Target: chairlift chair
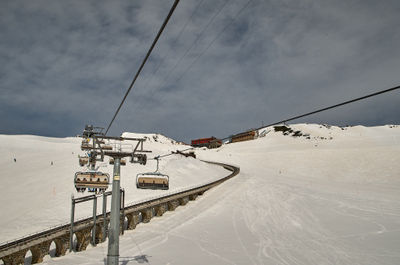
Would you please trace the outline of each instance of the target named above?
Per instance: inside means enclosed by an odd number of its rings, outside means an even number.
[[[93,148],[93,145],[88,142],[83,142],[82,140],[81,149],[82,150],[89,150]]]
[[[100,147],[104,150],[112,150],[113,149],[112,145],[106,144],[101,144]]]
[[[87,188],[89,192],[93,192],[97,193],[97,194],[105,191],[108,187],[109,183],[109,178],[110,180],[109,174],[100,172],[98,171],[91,171],[87,172],[76,172],[75,175],[74,181],[75,187],[78,192],[84,192]]]
[[[79,156],[79,165],[82,166],[86,166],[84,165],[88,164],[89,160],[88,156],[80,156],[79,154],[78,158]]]
[[[155,158],[157,162],[157,168],[155,172],[139,173],[136,177],[136,184],[138,189],[143,189],[168,190],[169,188],[169,176],[160,172],[159,171],[159,157],[155,157]]]
[[[125,166],[126,164],[126,159],[122,158],[120,160],[120,165]],[[109,164],[112,165],[114,165],[114,158],[110,158],[109,160]]]

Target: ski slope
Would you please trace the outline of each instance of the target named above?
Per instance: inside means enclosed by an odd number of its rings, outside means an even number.
[[[196,154],[202,159],[223,162],[240,166],[241,173],[185,206],[164,214],[163,218],[153,218],[149,224],[139,224],[135,230],[127,231],[120,239],[120,264],[127,264],[310,264],[400,264],[400,126],[364,127],[360,126],[344,128],[311,124],[290,125],[293,132],[287,135],[268,127],[264,137],[251,141],[229,144],[213,150],[197,149]],[[107,241],[83,252],[69,254],[59,258],[46,257],[43,264],[104,264],[107,253]],[[303,136],[293,137],[295,131],[300,131]]]
[[[54,138],[26,135],[0,135],[0,176],[1,180],[0,193],[1,216],[0,221],[0,242],[11,240],[58,225],[70,222],[71,196],[78,197],[94,193],[77,193],[74,187],[74,174],[78,171],[86,170],[86,167],[80,167],[78,161],[78,154],[85,154],[80,150],[81,138]],[[179,155],[173,155],[160,160],[160,171],[170,176],[170,187],[169,191],[153,190],[140,190],[136,188],[136,174],[143,172],[152,172],[156,170],[156,160],[149,160],[145,166],[137,164],[129,164],[121,167],[121,187],[125,189],[126,199],[126,205],[154,197],[174,192],[211,181],[225,176],[227,171],[219,167],[207,164],[190,157],[186,158]],[[188,146],[178,144],[173,140],[158,134],[142,134],[124,133],[124,137],[145,137],[144,149],[154,151],[148,155],[149,158],[174,151],[188,148]],[[86,202],[76,206],[75,220],[87,217],[92,215],[92,202]],[[113,166],[108,164],[107,157],[98,170],[108,173],[112,176]],[[101,212],[102,204],[99,199],[97,213]],[[108,208],[112,198],[108,197]]]

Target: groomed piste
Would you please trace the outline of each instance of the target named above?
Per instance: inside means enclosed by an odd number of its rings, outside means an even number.
[[[393,125],[377,127],[341,127],[311,124],[288,125],[292,132],[285,132],[269,128],[256,140],[225,145],[217,149],[196,149],[197,158],[240,165],[241,173],[232,179],[212,189],[199,199],[164,215],[125,233],[120,240],[120,260],[127,263],[172,264],[394,264],[400,260],[397,247],[400,243],[400,199],[399,190],[400,127]],[[79,167],[76,157],[79,145],[74,138],[61,139],[30,136],[0,136],[7,148],[1,150],[3,177],[14,170],[21,179],[3,179],[9,188],[2,187],[2,207],[7,213],[2,220],[1,236],[8,235],[4,240],[11,239],[28,232],[33,232],[59,222],[68,219],[70,194],[73,190],[72,175],[66,174],[67,166],[61,166],[64,160],[71,167]],[[160,166],[171,176],[171,182],[180,183],[180,188],[191,185],[198,181],[209,181],[227,174],[224,169],[206,164],[198,160],[181,156],[172,156]],[[43,264],[102,264],[106,256],[107,244],[103,243],[94,248],[57,258],[46,256]],[[184,147],[161,135],[146,135],[153,148],[161,153]],[[138,195],[155,196],[163,191],[134,190],[134,181],[126,176],[125,187],[130,201],[145,199]],[[121,168],[125,174],[142,170],[139,166],[128,167]],[[29,194],[29,199],[18,195],[20,190]],[[90,209],[90,205],[82,208],[81,217]],[[22,156],[28,150],[39,155]],[[29,252],[25,261],[29,262]]]

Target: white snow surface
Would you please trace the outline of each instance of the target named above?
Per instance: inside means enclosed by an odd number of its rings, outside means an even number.
[[[71,195],[78,197],[94,194],[86,192],[82,194],[77,192],[74,187],[74,174],[78,171],[86,171],[87,167],[80,167],[78,161],[78,154],[82,155],[86,154],[80,148],[81,138],[54,138],[26,135],[0,135],[0,176],[1,180],[0,195],[1,214],[0,223],[0,242],[4,242],[46,229],[50,227],[70,222],[71,204]],[[136,174],[143,172],[152,172],[156,170],[156,160],[149,160],[145,166],[129,163],[125,166],[121,166],[121,187],[125,189],[126,197],[126,204],[130,204],[209,182],[225,176],[227,171],[219,167],[204,163],[191,157],[187,158],[180,155],[173,155],[160,159],[160,171],[170,176],[170,187],[169,191],[161,190],[142,190],[136,188]],[[145,136],[144,149],[154,151],[147,154],[149,159],[162,154],[167,154],[173,151],[186,149],[190,146],[180,145],[173,140],[159,134],[143,134],[123,133],[124,137],[141,138]],[[76,205],[75,220],[91,216],[93,207],[91,201]],[[108,164],[108,158],[104,159],[99,170],[108,173],[112,176],[113,166]],[[98,201],[97,213],[101,213],[102,202],[101,197]],[[109,208],[111,199],[109,195],[108,202]]]
[[[196,153],[201,159],[219,161],[240,166],[240,174],[207,192],[196,200],[146,224],[139,224],[135,230],[127,231],[120,239],[120,264],[328,264],[400,264],[400,126],[365,127],[361,126],[341,128],[311,124],[298,124],[289,126],[295,131],[301,131],[303,136],[293,138],[293,133],[286,136],[272,128],[266,128],[267,136],[251,141],[224,145],[220,148],[211,150],[197,149]],[[44,264],[104,264],[107,254],[107,241],[83,252],[71,253],[59,258],[46,257]],[[63,161],[71,160],[71,164],[59,168],[69,172],[67,184],[57,186],[53,201],[59,201],[58,196],[64,196],[68,213],[68,199],[72,189],[71,174],[77,169],[76,154],[79,144],[71,145],[76,139],[64,139],[67,143],[57,140],[57,145],[70,146]],[[13,164],[2,156],[1,165],[8,167],[6,173],[13,176],[3,188],[6,195],[14,194],[8,189],[19,190],[11,184],[27,186],[36,184],[24,170],[14,171],[21,160]],[[35,189],[28,194],[20,194],[19,200],[1,199],[2,213],[15,212],[15,208],[27,209],[21,201],[34,201],[33,196],[39,196]],[[54,151],[50,147],[47,153],[39,152],[30,168],[38,171],[49,165],[46,155]],[[22,156],[16,144],[18,137],[3,136],[8,146],[14,146],[16,155]],[[21,213],[12,220],[20,225],[26,223],[25,214]],[[187,165],[176,158],[170,165]],[[53,196],[53,183],[45,191]],[[170,168],[171,172],[179,172],[178,168]],[[187,168],[187,172],[195,172],[195,168]],[[35,147],[31,146],[31,154],[35,154]],[[200,176],[206,178],[207,174],[199,172]],[[28,136],[22,141],[33,141]],[[227,175],[225,170],[216,175]],[[54,219],[55,212],[47,214]],[[26,176],[18,181],[19,174]],[[48,206],[49,211],[59,211]],[[51,204],[51,200],[41,204]],[[46,181],[54,179],[52,175]]]

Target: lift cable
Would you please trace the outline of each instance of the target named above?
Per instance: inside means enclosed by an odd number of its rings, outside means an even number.
[[[176,62],[173,67],[172,67],[164,78],[164,81],[161,87],[165,86],[165,85],[168,81],[168,79],[171,74],[182,61],[186,56],[195,46],[203,36],[206,31],[214,21],[216,17],[218,17],[221,12],[227,5],[230,0],[226,0],[220,7],[213,15],[205,26],[202,30],[197,36],[195,40],[192,42],[191,46],[189,46],[183,54]]]
[[[175,154],[177,153],[171,153],[173,152],[166,154],[162,155],[159,155],[152,158],[148,158],[148,160],[155,160],[157,159],[167,157]],[[179,152],[183,152],[194,149],[196,147],[191,147],[186,149],[180,150],[179,151]]]
[[[231,20],[215,37],[207,46],[202,52],[200,52],[190,64],[190,65],[184,68],[185,69],[183,73],[175,80],[175,83],[178,83],[196,63],[199,59],[201,57],[202,57],[215,42],[218,38],[220,38],[225,31],[235,22],[237,18],[249,5],[253,0],[248,0],[242,7],[235,15]]]
[[[365,96],[350,100],[331,106],[327,107],[307,113],[290,118],[276,122],[254,129],[254,131],[269,127],[275,125],[281,124],[290,121],[315,114],[321,112],[341,106],[348,104],[368,98],[372,97],[389,92],[399,89],[400,89],[400,86],[396,86],[391,88],[376,92]],[[160,157],[166,157],[174,154],[176,153],[170,153],[168,154],[158,156]],[[179,151],[182,152],[194,149],[196,147],[193,147],[182,150]],[[231,138],[229,137],[219,139],[222,141]]]
[[[254,130],[258,130],[269,127],[274,125],[281,124],[286,122],[291,121],[308,116],[321,112],[341,106],[372,97],[389,92],[399,89],[400,89],[400,86],[396,86],[388,89],[383,90],[361,97],[350,100],[331,106],[320,109],[300,115],[290,118],[276,122],[254,129]],[[230,137],[227,137],[220,140],[225,140],[229,138]]]
[[[219,15],[231,0],[226,0],[215,13],[211,16],[206,24],[202,29],[195,39],[182,55],[168,71],[164,77],[160,79],[161,85],[156,85],[158,86],[154,89],[150,89],[149,92],[149,97],[151,98],[157,90],[163,88],[168,82],[170,76],[181,63],[188,53],[193,49],[203,36],[206,31],[209,27]],[[203,0],[196,6],[195,11],[197,11],[204,0]],[[144,104],[142,100],[137,106],[136,109],[137,109]],[[190,18],[191,19],[194,15],[195,12],[193,12]],[[153,79],[155,75],[153,75],[152,79]],[[186,70],[184,74],[187,72]],[[179,79],[182,77],[181,75]],[[157,70],[155,71],[158,71],[158,67]]]
[[[230,22],[225,25],[211,41],[204,50],[203,50],[196,56],[192,62],[185,67],[183,68],[185,69],[174,82],[175,83],[179,82],[190,70],[197,62],[208,50],[215,42],[218,38],[220,38],[225,31],[232,25],[241,14],[249,5],[253,0],[248,0],[234,16],[235,17],[231,18]],[[184,54],[179,60],[178,63],[173,66],[172,70],[170,70],[166,77],[163,78],[163,83],[158,87],[160,88],[164,87],[168,82],[168,78],[172,72],[187,54],[193,47],[196,42],[197,42],[199,37],[203,34],[204,31],[212,21],[215,18],[213,17],[206,27],[202,31],[199,36],[192,45]],[[218,12],[219,13],[225,6],[224,4]],[[162,98],[160,99],[162,100],[166,97]],[[154,94],[152,93],[150,96]],[[229,1],[225,2],[226,3]]]
[[[195,14],[199,9],[204,0],[201,0],[195,7],[190,16],[186,21],[184,25],[176,37],[172,42],[173,46],[175,47],[178,42],[178,41],[182,35],[185,31],[190,22],[193,18]],[[158,65],[156,69],[151,76],[151,78],[148,78],[147,81],[144,86],[144,90],[145,90],[154,78],[159,70],[160,70],[161,66],[168,56],[168,54],[166,54],[162,59],[161,57],[160,62]]]
[[[128,89],[113,117],[111,121],[106,130],[105,135],[107,134],[116,117],[125,101],[135,82],[143,68],[153,49],[167,24],[175,9],[179,2],[179,0],[175,0],[175,1],[169,12],[160,29],[150,48],[147,53],[133,80]]]

